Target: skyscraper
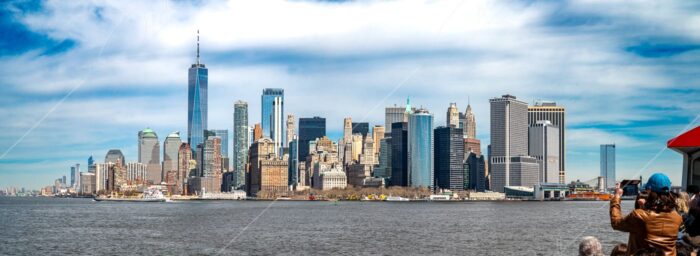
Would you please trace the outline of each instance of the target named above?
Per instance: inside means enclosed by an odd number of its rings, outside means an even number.
[[[550,121],[553,126],[559,127],[559,154],[558,152],[559,160],[559,183],[565,183],[565,176],[566,172],[565,163],[566,156],[565,137],[566,128],[565,117],[565,109],[563,106],[559,106],[554,102],[538,102],[533,106],[528,106],[528,121],[529,125],[537,124],[537,121],[546,120]]]
[[[444,127],[439,127],[434,130],[434,159],[435,183],[438,188],[449,189],[455,191],[460,191],[465,189],[464,182],[465,163],[464,142],[462,129],[452,125]]]
[[[299,158],[301,162],[306,161],[306,158],[309,154],[309,142],[317,139],[326,136],[326,119],[321,117],[316,116],[312,118],[299,118],[299,137],[298,135],[299,142],[298,146],[299,148]]]
[[[424,109],[419,109],[409,115],[408,130],[408,176],[409,186],[414,187],[419,187],[434,188],[433,143],[433,115]]]
[[[261,121],[263,136],[268,136],[273,140],[278,154],[280,154],[283,146],[286,145],[285,139],[284,120],[284,90],[279,88],[267,88],[263,90],[261,98],[261,114],[262,112]]]
[[[380,140],[380,148],[379,146],[380,151],[378,155],[378,165],[375,169],[374,174],[375,177],[390,178],[392,171],[391,163],[392,159],[392,152],[391,143],[392,137],[385,137]]]
[[[253,143],[259,139],[263,137],[263,132],[262,127],[260,123],[258,123],[254,125],[253,132]],[[252,146],[252,143],[251,144]]]
[[[391,182],[392,186],[408,186],[408,158],[407,154],[408,136],[408,122],[398,122],[396,123],[392,123],[391,136]]]
[[[540,182],[553,183],[560,183],[559,174],[559,151],[560,142],[559,144],[559,131],[558,127],[552,125],[551,121],[545,120],[541,120],[529,127],[528,146],[529,155],[537,159],[539,166],[539,170]]]
[[[162,179],[164,179],[168,172],[176,172],[178,169],[178,156],[180,147],[182,143],[181,139],[178,132],[171,132],[166,138],[164,142],[163,155],[163,168]]]
[[[600,176],[605,178],[606,189],[614,188],[616,183],[615,162],[615,150],[616,144],[604,144],[600,146]]]
[[[188,144],[182,142],[178,150],[178,171],[176,179],[177,180],[176,184],[178,189],[177,191],[181,194],[186,194],[186,184],[188,177],[189,177],[195,174],[190,171],[195,167],[191,165],[192,155],[192,150]]]
[[[380,125],[375,125],[372,130],[372,135],[374,143],[374,148],[375,156],[378,160],[378,156],[380,153],[381,141],[385,136],[385,127]]]
[[[287,115],[286,124],[286,139],[287,143],[284,147],[289,147],[288,143],[289,144],[297,134],[296,133],[295,117],[292,113]]]
[[[346,143],[351,142],[352,138],[352,119],[349,117],[345,118],[344,117],[343,136],[343,142]]]
[[[500,98],[494,98],[490,100],[491,132],[491,143],[490,162],[489,167],[491,175],[491,189],[498,192],[504,192],[504,186],[533,186],[538,183],[539,166],[534,158],[528,156],[528,134],[527,105],[525,102],[519,101],[513,95],[504,95]]]
[[[369,123],[365,122],[352,122],[352,134],[362,134],[364,141],[364,138],[366,138],[369,132]]]
[[[482,192],[488,189],[488,184],[486,172],[485,158],[483,155],[472,152],[467,154],[465,172],[467,179],[465,179],[465,189],[472,189],[477,191]]]
[[[238,100],[234,105],[234,143],[233,156],[234,166],[233,170],[236,172],[234,180],[234,187],[239,188],[245,184],[245,170],[248,158],[249,140],[250,140],[249,136],[248,113],[248,105],[246,102]]]
[[[450,103],[450,105],[448,108],[446,118],[446,126],[452,126],[456,128],[461,128],[460,125],[460,118],[459,111],[458,111],[456,103]]]
[[[147,175],[146,180],[153,184],[157,184],[161,183],[162,179],[162,172],[160,164],[160,146],[157,135],[152,129],[146,128],[138,133],[138,152],[139,150],[138,158],[138,162],[142,163],[147,165]]]
[[[386,134],[390,134],[392,130],[391,124],[399,122],[408,122],[408,117],[407,112],[412,112],[416,109],[410,106],[410,99],[407,99],[407,104],[405,107],[397,106],[395,103],[394,106],[385,108],[385,120]]]
[[[110,149],[106,154],[104,163],[111,163],[115,164],[119,163],[119,164],[123,165],[127,162],[125,162],[125,158],[120,149]]]
[[[199,52],[199,32],[198,30],[197,39],[197,53],[196,62],[189,68],[188,77],[188,143],[194,150],[199,145],[203,143],[205,139],[204,132],[207,128],[208,108],[208,70],[203,63],[200,63]]]
[[[295,188],[299,181],[298,165],[299,161],[299,155],[298,138],[295,134],[289,142],[289,147],[288,145],[289,150],[288,167],[288,183],[291,188]]]
[[[226,129],[217,129],[213,130],[210,130],[213,132],[214,136],[220,137],[221,141],[220,148],[221,155],[224,157],[228,157],[228,130]]]
[[[87,161],[88,165],[87,164],[88,168],[94,164],[94,160],[92,154],[88,159]]]

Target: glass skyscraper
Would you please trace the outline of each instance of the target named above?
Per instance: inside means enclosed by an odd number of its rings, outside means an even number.
[[[419,109],[410,115],[408,125],[408,144],[407,148],[408,154],[408,178],[409,186],[414,187],[422,187],[433,188],[434,179],[433,152],[433,115],[424,109]]]
[[[299,152],[298,137],[294,135],[293,140],[289,142],[289,148],[288,171],[288,184],[292,187],[296,187],[298,180],[298,174]]]
[[[234,105],[234,133],[233,152],[234,170],[236,174],[234,178],[234,184],[237,189],[245,184],[245,167],[248,159],[249,137],[250,132],[248,120],[248,105],[246,102],[238,100]]]
[[[263,136],[271,138],[274,142],[277,154],[281,153],[282,146],[287,144],[285,143],[284,114],[284,90],[279,88],[265,88],[261,97],[261,121]]]
[[[298,146],[299,150],[299,157],[300,161],[306,161],[306,158],[309,154],[309,142],[321,137],[326,136],[326,119],[321,117],[316,116],[312,118],[299,118],[299,134],[298,138],[299,142]]]
[[[604,177],[605,179],[606,188],[611,188],[615,187],[616,180],[615,167],[615,144],[604,144],[600,146],[600,176]]]
[[[448,126],[439,127],[434,130],[434,169],[435,183],[438,188],[449,189],[453,191],[460,191],[465,189],[464,182],[464,178],[465,166],[464,162],[465,158],[463,134],[462,129],[452,125]]]
[[[189,68],[188,79],[188,136],[187,141],[193,149],[204,142],[204,131],[207,130],[208,104],[208,98],[207,94],[208,88],[208,70],[204,64],[200,63],[199,56],[199,34],[197,40],[197,55],[196,62]]]

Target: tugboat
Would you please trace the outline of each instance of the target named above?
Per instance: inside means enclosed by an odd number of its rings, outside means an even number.
[[[130,197],[110,195],[108,196],[101,195],[94,198],[95,201],[101,201],[124,202],[167,202],[165,197],[160,190],[154,189],[146,189],[140,197]]]

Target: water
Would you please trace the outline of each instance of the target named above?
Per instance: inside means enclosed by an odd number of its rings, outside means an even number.
[[[627,234],[610,229],[607,202],[464,202],[456,203],[306,202],[202,201],[163,203],[137,203],[95,202],[90,199],[14,198],[0,198],[0,255],[117,255],[214,255],[220,253],[224,255],[489,255],[576,255],[581,236],[594,235],[602,241],[606,255],[616,243],[626,242]],[[628,201],[623,203],[623,212],[631,211],[632,204]],[[256,221],[243,230],[257,216]]]

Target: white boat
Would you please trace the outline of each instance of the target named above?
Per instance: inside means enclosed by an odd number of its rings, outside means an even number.
[[[407,198],[405,198],[398,196],[388,196],[385,201],[396,202],[402,202],[411,201]]]
[[[450,196],[448,195],[430,195],[429,200],[432,201],[448,201],[450,200]]]
[[[118,196],[114,197],[110,196],[97,196],[93,199],[96,201],[101,201],[124,202],[166,202],[167,199],[163,195],[160,190],[154,189],[149,189],[143,192],[142,197],[122,197]]]

